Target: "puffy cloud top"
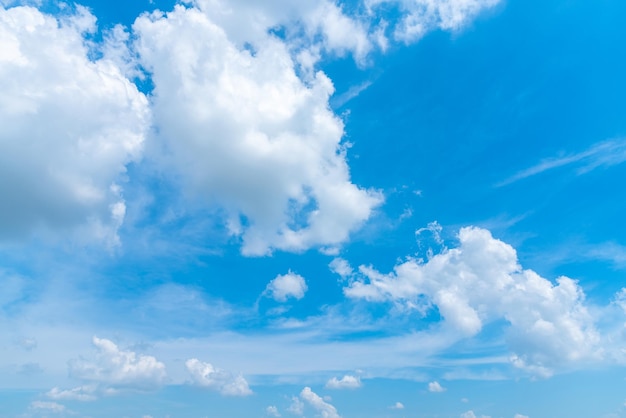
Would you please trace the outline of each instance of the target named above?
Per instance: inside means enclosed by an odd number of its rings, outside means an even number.
[[[289,50],[283,41],[267,34],[256,44],[254,52],[237,47],[224,30],[199,9],[177,6],[172,13],[144,15],[134,24],[142,64],[151,72],[155,84],[154,111],[158,144],[169,152],[165,160],[204,201],[225,208],[230,232],[243,239],[243,254],[262,255],[276,249],[299,251],[315,246],[340,244],[348,239],[350,233],[370,217],[373,210],[383,200],[378,193],[359,188],[351,182],[342,146],[343,124],[328,107],[328,99],[333,90],[332,82],[321,72],[316,73],[306,84],[298,77]]]

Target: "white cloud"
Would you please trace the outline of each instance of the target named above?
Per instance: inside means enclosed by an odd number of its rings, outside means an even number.
[[[476,416],[472,410],[470,410],[465,412],[460,415],[460,418],[476,418]]]
[[[522,269],[518,262],[515,250],[507,244],[492,237],[488,230],[471,227],[459,231],[459,246],[435,255],[425,263],[413,258],[396,266],[391,274],[382,274],[371,267],[360,266],[360,276],[343,290],[348,297],[365,299],[374,302],[391,301],[408,309],[426,310],[435,305],[443,318],[442,325],[456,333],[459,338],[472,337],[479,333],[485,324],[502,319],[508,321],[507,340],[513,353],[512,360],[514,365],[540,375],[549,375],[554,367],[570,365],[578,361],[593,359],[600,355],[599,338],[594,326],[594,320],[584,304],[585,294],[575,281],[566,277],[558,277],[555,284],[532,271]]]
[[[496,187],[501,187],[542,173],[549,170],[570,165],[578,165],[578,174],[583,174],[600,167],[608,167],[620,164],[626,161],[626,139],[621,138],[604,141],[594,144],[588,149],[578,153],[554,158],[545,159],[536,165],[521,171],[509,178],[497,184]]]
[[[166,377],[165,365],[152,356],[138,355],[134,352],[121,350],[110,340],[93,337],[93,344],[97,350],[95,362],[80,358],[70,361],[70,373],[73,377],[98,384],[109,385],[115,387],[150,388],[162,384]]]
[[[302,0],[297,2],[286,0],[272,0],[261,2],[250,0],[223,1],[219,0],[198,0],[194,3],[212,20],[222,27],[230,38],[240,46],[247,42],[255,44],[264,38],[269,30],[279,27],[284,28],[289,46],[295,52],[304,52],[316,61],[322,52],[340,55],[350,52],[358,63],[363,63],[373,46],[367,23],[348,15],[333,1]]]
[[[82,386],[67,390],[63,390],[57,387],[55,387],[45,394],[47,397],[54,400],[66,400],[89,401],[93,401],[97,399],[97,397],[95,394],[97,390],[97,386],[93,385],[86,386]]]
[[[279,275],[268,284],[264,292],[267,295],[279,302],[286,302],[288,298],[294,298],[299,300],[303,298],[308,288],[303,277],[290,271],[284,275]]]
[[[529,418],[528,416],[520,414],[515,414],[514,418]]]
[[[345,279],[350,277],[354,272],[354,271],[348,262],[344,259],[339,257],[333,259],[329,265],[330,269],[335,273],[339,275]]]
[[[390,409],[393,409],[400,410],[405,408],[403,404],[400,402],[396,402],[394,405],[390,406]]]
[[[55,402],[33,401],[30,405],[30,409],[49,411],[47,412],[60,413],[66,411],[66,406],[62,405]]]
[[[300,394],[301,399],[308,403],[312,407],[319,413],[322,418],[340,418],[340,416],[337,412],[336,408],[332,405],[326,402],[318,395],[312,391],[310,387],[305,387]]]
[[[482,11],[498,4],[501,0],[366,0],[365,2],[372,9],[381,4],[390,3],[398,4],[403,13],[401,21],[395,28],[394,35],[396,39],[406,42],[413,42],[418,40],[428,32],[436,29],[447,30],[459,30]]]
[[[246,396],[252,394],[247,382],[241,375],[234,375],[227,371],[215,367],[209,363],[202,362],[197,359],[188,359],[185,364],[193,379],[194,384],[204,387],[216,390],[223,395],[234,396]]]
[[[77,5],[75,13],[59,20],[30,7],[0,8],[0,127],[0,194],[4,197],[0,209],[0,237],[20,237],[34,232],[72,230],[86,238],[104,240],[110,244],[116,244],[116,230],[123,221],[125,206],[120,187],[126,164],[140,157],[150,117],[147,99],[113,62],[105,58],[91,61],[84,34],[95,30],[95,18],[84,8]]]
[[[277,407],[275,406],[268,406],[266,409],[266,411],[267,415],[278,418],[279,417],[281,417],[281,415],[279,412]]]
[[[428,389],[430,392],[439,393],[446,391],[446,389],[440,385],[437,381],[433,381],[428,384]]]
[[[358,376],[344,375],[340,380],[334,377],[327,382],[325,387],[331,389],[353,389],[360,388],[362,385],[360,378]]]
[[[186,9],[179,6],[166,15],[143,15],[134,24],[142,64],[153,73],[155,126],[159,134],[154,145],[156,155],[161,147],[168,151],[162,162],[181,174],[187,187],[208,204],[219,205],[227,215],[229,231],[243,240],[242,253],[250,255],[264,255],[275,249],[299,251],[318,246],[334,246],[346,241],[351,233],[370,217],[374,208],[383,201],[379,193],[362,189],[352,184],[342,145],[343,124],[329,109],[328,100],[333,91],[332,83],[323,73],[317,72],[306,84],[298,77],[288,48],[280,39],[267,35],[257,42],[254,53],[238,48],[225,31],[196,8]]]
[[[295,415],[302,416],[304,413],[304,404],[300,398],[295,396],[293,397],[292,398],[292,402],[288,409],[289,412]]]

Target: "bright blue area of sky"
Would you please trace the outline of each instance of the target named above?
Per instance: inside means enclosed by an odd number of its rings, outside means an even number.
[[[333,109],[344,118],[350,170],[354,184],[383,190],[387,200],[376,215],[342,249],[341,255],[354,266],[371,264],[385,273],[407,255],[425,256],[425,248],[415,240],[415,230],[435,221],[442,225],[447,245],[454,246],[458,229],[467,225],[483,226],[517,250],[521,264],[552,280],[563,274],[579,280],[590,301],[606,304],[625,283],[625,262],[587,256],[589,246],[610,243],[626,246],[626,199],[623,193],[626,165],[601,166],[583,174],[576,172],[585,162],[566,165],[502,185],[498,184],[543,161],[579,154],[601,142],[626,137],[626,2],[615,0],[511,0],[481,16],[460,33],[434,32],[412,45],[393,45],[387,53],[375,53],[369,66],[358,68],[350,58],[327,59],[322,68],[334,82],[337,96],[362,83],[372,83],[356,97]],[[154,203],[147,219],[124,225],[119,233],[125,249],[116,255],[86,256],[87,261],[69,267],[72,250],[66,247],[28,261],[28,255],[5,257],[4,267],[35,275],[56,268],[73,276],[84,292],[99,301],[91,314],[77,320],[104,328],[118,327],[154,338],[165,338],[175,329],[178,337],[189,337],[225,327],[193,311],[177,308],[169,312],[137,305],[137,301],[166,285],[194,288],[209,305],[224,302],[246,309],[258,303],[262,312],[279,305],[259,297],[270,279],[291,270],[306,277],[309,288],[306,298],[291,305],[290,316],[303,320],[345,300],[337,276],[327,269],[332,257],[312,250],[299,254],[276,252],[270,257],[241,257],[239,242],[231,240],[204,209],[189,207],[190,215],[164,227],[157,221],[168,207]],[[467,410],[494,417],[511,417],[518,412],[532,417],[624,417],[624,369],[561,374],[545,380],[446,381],[446,393],[428,393],[426,383],[400,379],[369,379],[359,391],[330,392],[334,404],[344,417],[456,417]],[[99,400],[97,409],[90,403],[66,402],[70,409],[95,418],[116,416],[229,417],[264,416],[267,405],[277,405],[283,412],[302,387],[297,385],[255,386],[255,395],[241,400],[186,387],[167,387],[156,393],[144,393]],[[97,16],[101,28],[130,24],[143,11],[158,8],[170,11],[174,1],[90,1],[82,1]],[[129,167],[129,177],[147,176],[146,182],[131,183],[124,189],[132,218],[132,202],[145,188],[172,206],[180,205],[172,181],[150,178],[141,164]],[[41,394],[0,390],[0,417],[15,417]],[[249,315],[227,324],[225,329],[262,334],[274,318]],[[401,319],[375,335],[396,335],[423,327],[440,318],[434,313],[420,324]],[[382,315],[390,307],[384,304],[371,308],[371,316]],[[398,411],[387,408],[398,400],[407,408]],[[135,241],[139,229],[155,231]],[[336,336],[361,341],[362,334]],[[359,309],[357,301],[340,309]],[[324,394],[323,384],[312,389]]]

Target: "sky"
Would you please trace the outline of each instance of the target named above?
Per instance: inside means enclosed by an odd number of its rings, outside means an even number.
[[[626,54],[626,3],[620,0],[147,0],[117,1],[0,0],[0,418],[86,417],[173,418],[483,418],[626,418],[626,194]]]

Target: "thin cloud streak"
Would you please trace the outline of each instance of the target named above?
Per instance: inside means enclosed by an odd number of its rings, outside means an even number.
[[[523,170],[503,181],[496,184],[495,187],[502,187],[516,182],[523,179],[537,175],[549,170],[577,163],[582,163],[577,172],[578,175],[584,174],[603,166],[607,167],[620,164],[626,161],[626,138],[620,138],[597,143],[585,151],[569,156],[558,158],[552,158],[544,160],[538,164],[527,169]]]

